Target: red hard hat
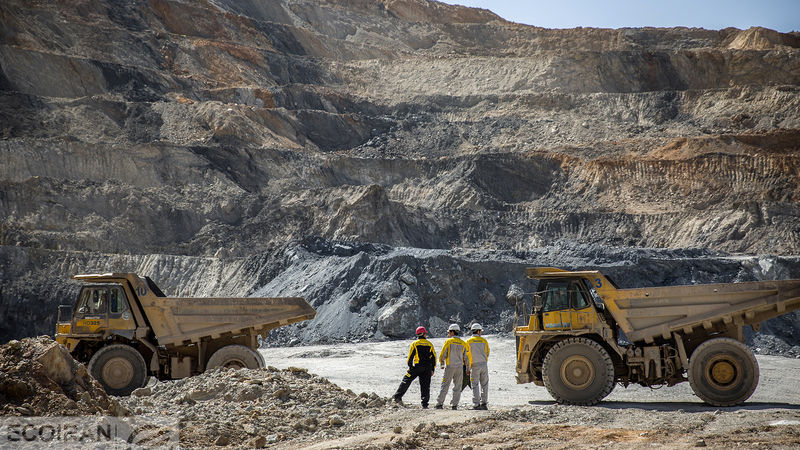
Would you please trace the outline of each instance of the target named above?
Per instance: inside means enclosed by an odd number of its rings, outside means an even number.
[[[416,335],[427,334],[427,331],[425,327],[421,326],[416,329]]]

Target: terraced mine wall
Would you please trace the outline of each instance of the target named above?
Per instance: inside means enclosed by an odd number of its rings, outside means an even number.
[[[489,12],[421,0],[367,2],[286,0],[266,3],[247,0],[35,3],[12,0],[0,5],[0,287],[0,309],[8,326],[0,331],[2,340],[52,331],[56,304],[71,293],[69,275],[100,270],[132,270],[160,281],[170,293],[184,295],[300,294],[309,298],[327,319],[273,338],[281,342],[404,337],[386,318],[401,314],[401,323],[481,314],[499,332],[509,320],[504,290],[521,279],[523,265],[603,266],[634,286],[800,276],[791,262],[800,252],[800,57],[800,35],[763,29],[591,29],[551,30],[510,23]],[[324,249],[338,246],[367,249],[345,257]],[[784,332],[782,342],[796,342],[800,331]],[[418,281],[391,285],[404,272]],[[756,261],[776,261],[772,272]],[[782,329],[798,329],[790,317]]]

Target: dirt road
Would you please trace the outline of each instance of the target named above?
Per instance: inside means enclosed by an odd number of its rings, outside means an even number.
[[[311,372],[327,378],[341,387],[358,392],[374,392],[381,396],[387,397],[392,395],[406,370],[405,359],[411,340],[376,343],[348,344],[261,349],[267,364],[280,368],[294,366],[307,368]],[[493,336],[487,336],[491,349],[489,368],[490,376],[490,403],[495,409],[520,407],[535,403],[553,402],[545,388],[531,384],[515,384],[515,351],[513,338]],[[760,384],[747,404],[783,404],[800,406],[800,359],[793,359],[769,356],[758,356],[760,371]],[[654,390],[638,386],[623,387],[617,386],[604,402],[614,404],[629,402],[636,403],[658,403],[667,408],[673,403],[676,409],[702,407],[702,401],[694,395],[687,382],[673,387]],[[419,404],[419,391],[416,383],[403,399],[408,403]],[[444,343],[444,338],[430,339],[438,351]],[[470,397],[462,395],[462,406],[468,406]],[[433,386],[439,383],[439,378],[435,374]]]
[[[639,448],[646,445],[657,448],[720,447],[756,447],[793,448],[800,446],[800,360],[759,355],[760,383],[754,395],[741,407],[717,408],[704,405],[692,392],[688,383],[657,390],[633,386],[626,389],[619,386],[600,405],[592,407],[561,406],[554,403],[544,388],[531,384],[517,385],[514,380],[514,339],[508,337],[488,336],[492,351],[490,359],[490,412],[468,410],[471,396],[468,390],[464,391],[459,410],[422,410],[419,404],[419,391],[416,384],[405,396],[406,408],[389,407],[353,426],[353,435],[302,443],[318,448],[390,446],[440,448],[592,447]],[[404,360],[411,341],[263,349],[267,364],[280,368],[304,367],[340,386],[358,392],[373,392],[383,397],[392,396],[405,370]],[[438,392],[438,377],[434,376],[432,396]],[[445,339],[431,339],[435,346],[440,349]],[[399,433],[394,432],[395,426],[403,430]]]

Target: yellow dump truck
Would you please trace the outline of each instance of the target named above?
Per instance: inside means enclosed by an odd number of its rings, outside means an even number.
[[[754,354],[744,345],[743,326],[748,325],[758,332],[761,322],[800,308],[800,280],[770,281],[625,289],[619,289],[610,278],[597,271],[569,271],[548,267],[526,269],[527,278],[539,280],[530,310],[524,299],[518,307],[515,333],[517,344],[517,382],[544,385],[558,403],[585,405],[596,404],[609,394],[617,382],[626,387],[631,384],[654,387],[688,381],[696,395],[713,406],[730,406],[740,404],[750,397],[758,384],[759,370]]]
[[[315,318],[315,311],[303,298],[167,298],[149,277],[140,277],[133,273],[108,273],[73,276],[84,283],[74,306],[59,306],[56,340],[67,348],[77,360],[88,364],[87,369],[103,386],[109,394],[126,395],[146,384],[150,375],[162,379],[179,379],[217,367],[254,368],[264,367],[264,361],[258,350],[257,337],[277,327]]]

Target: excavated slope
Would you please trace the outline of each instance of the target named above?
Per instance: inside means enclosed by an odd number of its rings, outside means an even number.
[[[186,294],[246,295],[289,276],[283,250],[308,237],[420,249],[476,248],[537,254],[541,248],[699,248],[717,252],[783,256],[800,254],[800,57],[800,35],[763,29],[589,29],[551,30],[510,23],[487,11],[421,0],[327,1],[170,0],[37,2],[12,0],[0,4],[0,254],[7,264],[0,274],[0,312],[20,323],[0,336],[4,339],[52,330],[55,310],[70,274],[92,270],[144,270]],[[493,281],[498,296],[518,274]],[[204,288],[179,281],[212,274]],[[605,263],[628,264],[609,249]],[[398,305],[394,300],[378,306],[383,312]],[[246,278],[235,270],[252,264]]]

